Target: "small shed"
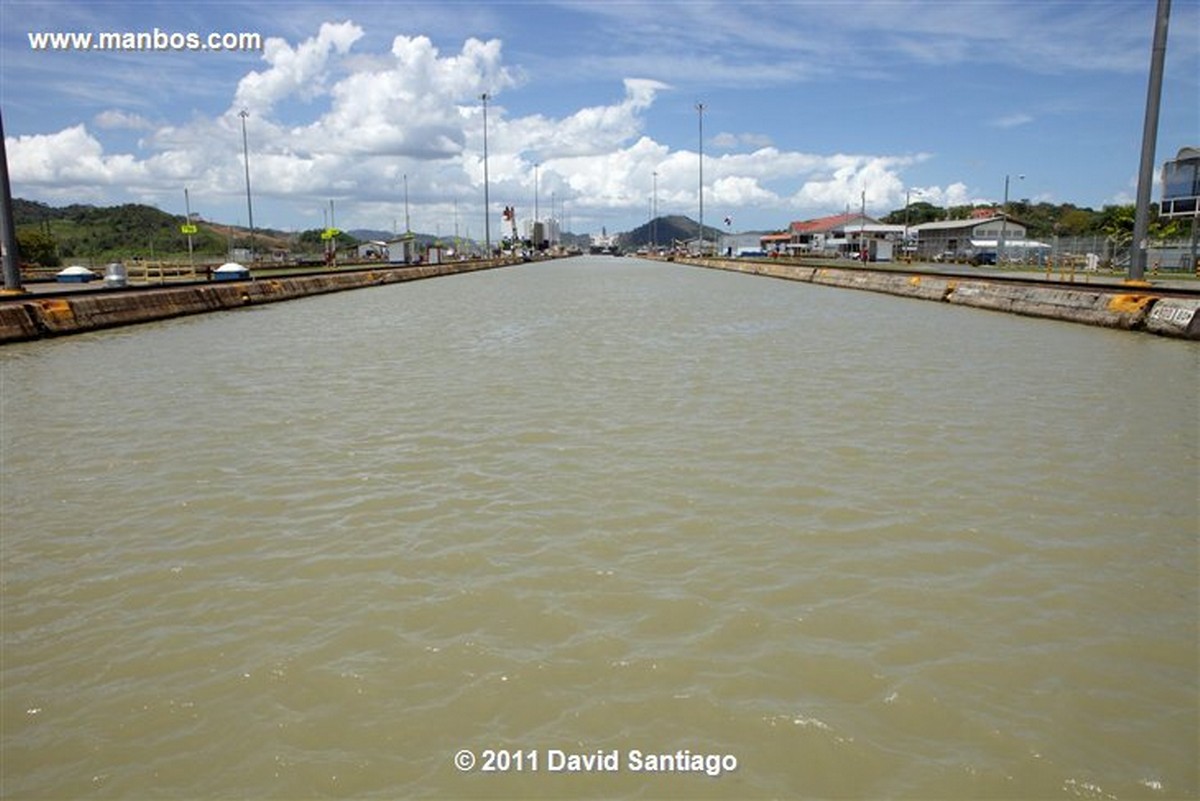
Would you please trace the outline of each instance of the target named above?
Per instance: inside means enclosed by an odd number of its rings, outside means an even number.
[[[417,261],[416,236],[410,232],[386,242],[389,264],[411,264]]]

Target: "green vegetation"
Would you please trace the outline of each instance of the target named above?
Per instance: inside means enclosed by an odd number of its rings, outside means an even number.
[[[1009,216],[1026,226],[1031,238],[1051,240],[1056,234],[1062,237],[1101,237],[1120,247],[1127,246],[1132,239],[1135,213],[1134,205],[1109,205],[1098,211],[1069,204],[1030,203],[1027,199],[1009,202]],[[943,208],[924,201],[914,201],[908,207],[895,210],[880,218],[881,222],[894,225],[908,224],[912,226],[928,222],[969,219],[976,211],[996,209],[994,205],[966,205]],[[675,241],[688,241],[697,237],[697,223],[687,216],[659,217],[656,223],[656,239],[659,245],[670,245]],[[1185,239],[1190,233],[1188,220],[1158,218],[1158,205],[1152,204],[1149,234],[1152,240]],[[621,244],[625,247],[643,246],[651,241],[651,225],[647,223],[621,236]],[[712,242],[727,232],[705,225],[705,235]]]
[[[620,236],[620,247],[629,248],[647,246],[654,242],[659,246],[670,247],[677,242],[687,242],[697,239],[699,224],[694,220],[682,215],[672,215],[657,218],[653,223],[646,223]],[[719,229],[706,225],[704,229],[705,238],[711,242],[716,242],[725,232]]]
[[[21,199],[13,199],[13,210],[17,236],[23,263],[54,267],[70,261],[90,261],[94,263],[135,259],[183,259],[188,255],[188,237],[180,229],[186,222],[184,215],[172,215],[150,206],[139,204],[104,207],[76,204],[60,208]],[[228,227],[196,221],[197,231],[192,237],[193,250],[197,257],[208,260],[224,257],[232,247],[247,247],[250,233],[245,229]],[[256,247],[260,250],[287,247],[291,235],[259,230],[256,234]]]
[[[180,230],[185,217],[171,215],[149,206],[133,204],[104,208],[78,204],[60,208],[14,198],[14,218],[23,261],[52,267],[69,260],[109,261],[135,257],[163,258],[187,253],[187,238]],[[193,237],[194,252],[205,255],[220,255],[228,251],[228,241],[202,225]]]
[[[74,261],[96,264],[134,259],[183,260],[188,256],[187,236],[179,229],[186,221],[182,215],[173,215],[147,205],[135,204],[107,207],[75,204],[60,208],[14,198],[14,216],[23,263],[53,268]],[[1120,247],[1131,242],[1134,218],[1134,205],[1111,205],[1097,211],[1068,204],[1031,203],[1025,199],[1009,203],[1010,216],[1027,226],[1031,237],[1049,239],[1057,234],[1064,237],[1102,237]],[[658,218],[652,226],[648,223],[620,236],[620,245],[625,249],[647,245],[653,240],[662,247],[697,237],[697,222],[679,215]],[[191,238],[197,259],[209,261],[226,257],[232,247],[249,247],[249,231],[243,228],[193,220],[198,230]],[[912,225],[946,219],[968,219],[976,210],[995,207],[970,205],[942,208],[918,199],[906,209],[896,209],[882,218],[884,223]],[[326,248],[319,228],[295,234],[263,230],[256,231],[255,248],[260,253],[283,250],[317,255]],[[1158,219],[1156,205],[1152,207],[1150,235],[1155,240],[1184,238],[1190,234],[1189,221]],[[355,236],[341,231],[337,237],[338,248],[343,249],[359,243]],[[587,246],[588,238],[564,234],[563,243]],[[705,236],[715,242],[725,231],[705,225]],[[417,235],[419,241],[434,238]]]
[[[295,246],[299,251],[315,253],[323,252],[327,246],[327,240],[322,238],[325,229],[309,229],[298,234],[295,241]],[[335,238],[338,249],[355,246],[359,240],[343,231],[339,231]]]
[[[1135,205],[1109,205],[1098,211],[1069,204],[1031,203],[1027,199],[1009,202],[1008,212],[1011,217],[1026,225],[1030,236],[1034,238],[1051,238],[1056,234],[1069,237],[1104,236],[1123,246],[1132,239]],[[913,225],[933,221],[969,219],[977,210],[997,208],[990,205],[970,205],[942,208],[923,201],[910,203],[907,213],[908,224]],[[1168,239],[1185,237],[1188,232],[1186,221],[1159,219],[1157,204],[1151,205],[1150,235],[1152,239]],[[906,210],[902,208],[893,211],[881,218],[881,222],[898,225],[905,224]]]

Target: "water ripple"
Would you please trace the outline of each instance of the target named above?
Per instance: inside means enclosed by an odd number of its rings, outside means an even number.
[[[635,797],[1177,797],[1197,794],[1197,659],[1195,347],[1179,343],[632,260],[586,260],[481,273],[113,332],[5,347],[0,353],[4,523],[0,538],[4,700],[0,722],[5,796],[374,797],[554,796]],[[635,775],[485,777],[452,768],[456,750],[491,748],[731,752],[740,770],[719,779]]]

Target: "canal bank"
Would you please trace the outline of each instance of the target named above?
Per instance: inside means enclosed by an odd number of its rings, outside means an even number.
[[[778,261],[678,258],[677,263],[836,287],[857,289],[986,309],[1194,340],[1200,340],[1200,298],[1172,296],[1150,286],[1108,287],[1027,282],[1011,282],[988,277],[968,278],[856,267],[850,268],[807,265]]]
[[[135,291],[82,291],[65,296],[51,297],[23,295],[0,304],[0,343],[22,341],[155,321],[214,311],[229,310],[329,293],[496,268],[520,262],[518,258],[470,261],[397,268],[376,268],[353,272],[290,276],[243,281],[218,282]]]
[[[1153,286],[1113,286],[1009,281],[986,275],[977,278],[857,267],[816,266],[777,261],[676,258],[677,263],[842,288],[850,288],[933,301],[1200,341],[1200,298],[1171,295]],[[136,291],[87,290],[56,297],[24,295],[0,303],[0,344],[76,333],[349,290],[489,269],[519,263],[517,258],[295,276],[266,277],[247,281],[216,282]]]

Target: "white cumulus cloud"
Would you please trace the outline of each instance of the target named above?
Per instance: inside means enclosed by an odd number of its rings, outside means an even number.
[[[434,228],[463,201],[477,208],[483,185],[483,92],[488,92],[489,187],[494,206],[517,205],[523,217],[531,211],[536,191],[546,203],[570,204],[572,217],[583,231],[600,219],[644,219],[654,192],[660,214],[696,215],[699,198],[697,152],[666,145],[647,130],[647,114],[672,86],[650,78],[625,78],[610,99],[556,115],[511,113],[504,96],[527,80],[520,70],[505,63],[501,41],[466,38],[458,50],[443,52],[427,36],[396,34],[385,51],[350,53],[365,33],[350,21],[322,24],[317,34],[295,45],[270,38],[262,54],[267,66],[242,75],[230,89],[230,102],[223,113],[161,123],[117,107],[96,115],[93,130],[81,123],[56,132],[10,139],[9,156],[13,181],[43,197],[108,197],[118,203],[131,198],[173,205],[187,186],[196,205],[237,209],[244,192],[243,131],[244,124],[257,221],[277,227],[307,227],[331,197],[338,200],[341,220],[360,211],[376,218],[358,222],[365,227],[384,227],[402,201],[402,181],[411,190],[414,227],[426,212]],[[904,202],[903,170],[929,156],[817,154],[777,149],[763,135],[719,133],[717,153],[705,153],[705,199],[717,215],[746,219],[751,208],[785,226],[789,220],[858,206],[865,190],[870,213],[882,214]],[[137,154],[109,151],[105,143],[123,142],[131,129],[143,133]],[[965,186],[926,189],[925,199],[957,200],[966,195]]]
[[[140,115],[123,111],[118,109],[108,109],[97,114],[95,118],[96,126],[103,129],[117,130],[121,129],[132,130],[151,130],[154,126],[150,121]]]
[[[281,38],[269,37],[264,44],[263,59],[271,66],[265,70],[252,72],[243,77],[238,85],[233,102],[234,108],[249,107],[263,114],[278,102],[292,95],[309,100],[323,92],[327,64],[331,51],[344,55],[363,34],[363,29],[350,22],[322,24],[318,34],[294,48]]]

